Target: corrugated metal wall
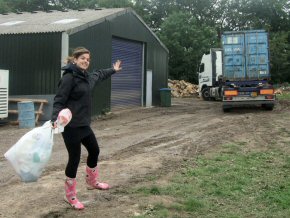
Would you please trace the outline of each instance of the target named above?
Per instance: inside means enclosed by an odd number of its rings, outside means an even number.
[[[34,95],[51,94],[55,93],[55,89],[60,76],[61,56],[61,33],[44,33],[42,34],[26,34],[4,35],[0,35],[0,69],[5,69],[9,70],[9,95]]]
[[[162,88],[167,87],[168,71],[168,52],[152,34],[144,25],[135,15],[130,13],[122,15],[115,19],[110,20],[112,31],[112,35],[120,37],[125,39],[129,39],[144,42],[146,46],[145,47],[145,60],[144,73],[148,68],[152,70],[153,77],[152,92],[152,104],[156,106],[160,105],[160,94],[159,89]],[[147,87],[145,83],[143,93],[146,93],[145,87]],[[143,81],[146,83],[146,73]],[[145,106],[145,94],[143,100]]]
[[[102,69],[111,67],[111,52],[112,54],[111,45],[111,35],[108,23],[104,22],[79,32],[69,36],[69,46],[71,50],[77,47],[81,46],[85,47],[89,49],[91,53],[91,61],[90,65],[89,72],[93,71],[95,69]],[[92,114],[95,115],[101,114],[104,111],[110,110],[110,105],[111,83],[111,79],[107,79],[107,80],[100,83],[96,86],[93,93],[92,110]]]
[[[152,95],[152,99],[153,105],[157,106],[160,105],[160,93],[159,88],[163,88],[168,86],[168,54],[164,49],[154,47],[148,50],[147,59],[149,60],[147,61],[148,65],[148,69],[152,69],[153,73]]]

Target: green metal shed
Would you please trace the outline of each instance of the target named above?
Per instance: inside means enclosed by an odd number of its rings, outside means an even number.
[[[168,71],[168,50],[158,38],[135,12],[129,8],[85,10],[77,11],[73,10],[64,12],[59,11],[24,13],[0,15],[0,69],[9,70],[9,96],[13,97],[46,98],[50,103],[45,109],[44,120],[50,119],[53,98],[61,75],[61,68],[64,64],[65,59],[73,48],[83,46],[90,50],[92,58],[89,70],[111,67],[117,59],[121,59],[123,63],[123,69],[121,73],[113,75],[111,79],[98,84],[93,93],[93,116],[108,110],[119,110],[125,108],[160,105],[159,89],[167,87]]]

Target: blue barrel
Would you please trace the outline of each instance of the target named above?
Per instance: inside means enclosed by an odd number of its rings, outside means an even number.
[[[34,128],[35,126],[35,114],[34,103],[30,101],[24,101],[22,102],[18,102],[18,114],[19,128]]]

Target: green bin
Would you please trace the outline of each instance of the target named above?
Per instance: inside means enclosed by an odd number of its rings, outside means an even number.
[[[170,107],[171,105],[171,89],[169,88],[161,88],[160,91],[161,107]]]

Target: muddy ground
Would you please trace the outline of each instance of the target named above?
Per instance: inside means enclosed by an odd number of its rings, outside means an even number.
[[[28,129],[20,129],[16,126],[0,126],[0,191],[1,195],[0,212],[0,217],[99,217],[131,217],[142,214],[155,202],[162,201],[167,201],[171,199],[145,198],[139,198],[126,194],[125,190],[135,187],[141,184],[145,187],[150,177],[157,177],[160,185],[165,184],[184,161],[210,152],[218,151],[219,146],[226,143],[237,142],[247,143],[250,149],[266,149],[270,145],[285,147],[290,144],[289,134],[283,134],[283,130],[290,128],[290,102],[280,100],[273,111],[267,111],[260,108],[251,108],[235,109],[229,113],[222,113],[220,102],[208,102],[195,98],[174,99],[172,101],[172,107],[137,108],[113,113],[93,121],[92,128],[97,136],[101,151],[99,164],[101,179],[114,187],[107,191],[94,190],[89,192],[85,187],[84,172],[87,151],[82,149],[82,160],[78,170],[77,181],[78,198],[83,201],[86,207],[84,211],[76,211],[63,201],[64,170],[67,159],[67,153],[60,134],[56,136],[51,158],[40,179],[33,183],[22,183],[19,178],[3,155]]]

